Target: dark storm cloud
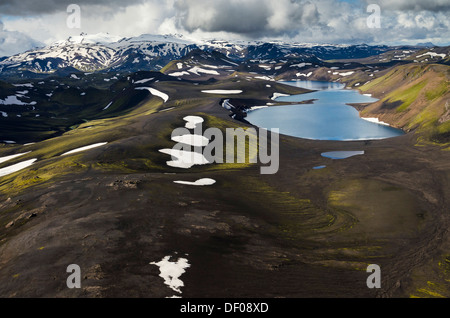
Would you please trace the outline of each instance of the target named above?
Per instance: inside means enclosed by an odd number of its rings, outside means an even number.
[[[81,6],[83,32],[90,33],[107,32],[120,36],[134,36],[147,33],[178,33],[200,39],[204,37],[247,39],[279,39],[315,43],[399,43],[415,41],[448,43],[450,26],[448,15],[450,8],[450,0],[208,0],[41,0],[0,0],[0,21],[3,17],[4,28],[0,25],[0,50],[12,47],[14,38],[22,38],[23,49],[28,49],[25,43],[32,43],[24,35],[46,43],[67,38],[80,30],[67,29],[65,21],[67,5],[74,3]],[[366,10],[367,4],[380,4],[382,28],[378,29],[369,28],[366,21],[371,13]]]
[[[450,0],[364,0],[368,4],[374,3],[375,4],[379,4],[382,10],[414,11],[414,12],[425,11],[437,12],[444,11],[450,11]]]
[[[310,26],[319,24],[319,14],[317,8],[313,2],[300,0],[295,1],[289,0],[217,0],[213,1],[205,0],[177,0],[174,5],[176,12],[176,20],[179,27],[191,32],[197,31],[212,32],[226,32],[250,36],[272,36],[292,33],[295,28],[306,25]]]
[[[40,1],[32,0],[0,0],[0,14],[19,16],[23,16],[41,14],[48,14],[60,11],[66,11],[67,6],[71,4],[76,4],[82,7],[84,5],[96,5],[111,9],[116,8],[122,8],[134,4],[143,2],[146,0],[129,0],[125,1],[121,0],[44,0]]]
[[[196,0],[184,0],[175,2],[175,8],[177,12],[179,24],[187,30],[191,32],[199,29],[203,31],[212,32],[224,31],[235,33],[253,33],[265,29],[270,14],[266,6],[262,5],[255,6],[257,1],[236,1],[232,2],[219,0],[214,2],[210,1]]]

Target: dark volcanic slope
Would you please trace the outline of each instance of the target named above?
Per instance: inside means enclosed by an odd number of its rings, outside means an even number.
[[[435,145],[415,146],[415,137],[411,134],[389,140],[366,142],[319,142],[281,136],[280,169],[276,175],[261,175],[258,164],[215,164],[184,170],[168,167],[165,162],[171,159],[157,150],[174,146],[169,136],[174,128],[184,126],[183,116],[198,115],[205,119],[205,127],[246,127],[233,119],[218,103],[227,96],[200,93],[205,89],[242,89],[241,99],[269,99],[274,92],[296,93],[295,89],[273,83],[269,90],[265,81],[245,81],[235,77],[218,82],[195,85],[179,81],[151,83],[151,87],[170,95],[167,103],[152,95],[123,116],[90,121],[58,137],[27,146],[10,145],[0,148],[0,157],[21,152],[32,151],[7,163],[11,164],[34,158],[39,159],[34,165],[17,173],[0,178],[0,296],[5,297],[164,297],[179,295],[164,283],[157,266],[150,264],[170,255],[172,261],[185,257],[191,265],[181,277],[183,297],[303,297],[450,296],[448,285],[450,248],[448,232],[449,181],[450,161],[448,152]],[[379,264],[382,271],[382,288],[378,290],[367,289],[367,264]],[[365,155],[337,161],[321,157],[321,152],[333,150],[365,150]],[[81,289],[67,289],[68,264],[78,264],[82,271]],[[66,151],[96,142],[110,142],[105,146],[69,156],[59,157]],[[176,180],[194,181],[201,178],[213,178],[218,182],[212,186],[198,187],[175,184]],[[324,170],[312,170],[317,165],[328,165]]]

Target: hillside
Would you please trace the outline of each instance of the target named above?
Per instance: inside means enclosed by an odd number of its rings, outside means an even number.
[[[67,74],[61,69],[45,78],[0,81],[0,155],[0,297],[143,297],[162,298],[178,296],[193,298],[385,297],[450,297],[449,175],[450,167],[449,152],[439,150],[448,140],[448,88],[449,66],[432,61],[416,62],[371,58],[366,61],[325,61],[310,56],[236,61],[221,52],[194,50],[170,62],[159,71],[84,73],[73,69]],[[364,117],[377,117],[411,132],[390,139],[348,141],[312,140],[279,135],[279,171],[273,175],[261,175],[262,162],[206,163],[197,161],[192,167],[180,166],[177,156],[170,156],[177,142],[193,136],[214,128],[226,136],[226,129],[252,127],[236,114],[245,113],[249,106],[279,107],[273,96],[303,94],[309,90],[277,82],[292,79],[320,79],[339,82],[381,99],[374,104],[356,106]],[[178,260],[181,256],[191,264],[182,277],[183,287],[178,292],[168,287],[156,265],[163,260]],[[382,269],[382,289],[367,289],[368,264],[378,264]],[[83,276],[80,289],[67,289],[68,264],[79,264]],[[364,154],[344,159],[331,159],[322,154],[331,151],[358,151]],[[202,121],[199,132],[190,125],[192,116]],[[175,128],[189,129],[184,136],[172,136]],[[235,145],[226,143],[223,148],[235,150]],[[243,149],[250,154],[250,140]],[[424,141],[421,147],[416,147],[418,138]],[[209,145],[221,141],[216,136]],[[215,183],[198,184],[206,179]],[[439,142],[437,147],[428,140]]]
[[[117,74],[91,74],[75,73],[62,77],[53,76],[48,80],[28,80],[13,84],[0,81],[0,141],[12,143],[26,143],[35,142],[54,137],[71,130],[81,124],[94,119],[120,116],[136,107],[149,94],[141,90],[135,90],[134,88],[144,82],[148,83],[160,80],[176,80],[159,72],[139,72],[117,77]]]
[[[381,100],[361,110],[361,117],[376,117],[384,121],[408,131],[419,133],[432,141],[445,144],[450,143],[450,113],[449,106],[450,94],[449,90],[450,66],[435,64],[422,65],[415,63],[395,67],[383,75],[358,88],[364,93],[370,93]]]

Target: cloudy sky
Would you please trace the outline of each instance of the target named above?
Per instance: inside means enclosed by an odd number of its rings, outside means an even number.
[[[256,39],[267,40],[275,39],[314,43],[351,44],[359,43],[376,44],[415,44],[421,42],[432,42],[437,45],[450,45],[450,0],[242,0],[54,0],[0,0],[0,56],[18,53],[36,46],[41,46],[85,32],[89,34],[107,32],[112,35],[129,37],[144,34],[182,34],[188,38]],[[77,4],[80,9],[80,28],[69,28],[66,20],[75,21],[72,11],[68,13],[67,9],[70,4]],[[367,20],[374,21],[374,11],[367,12],[369,4],[377,4],[380,9],[380,27],[368,27]]]

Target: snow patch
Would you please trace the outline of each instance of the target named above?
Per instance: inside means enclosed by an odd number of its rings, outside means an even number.
[[[241,90],[203,90],[200,92],[210,94],[224,94],[222,95],[229,94],[240,94],[244,92]]]
[[[183,72],[175,72],[167,75],[175,77],[180,77],[186,75],[190,75],[190,73],[186,71],[181,71]]]
[[[150,81],[154,80],[154,78],[148,78],[150,79],[146,79],[140,80],[135,82],[134,84],[143,84]]]
[[[437,57],[437,56],[442,58],[443,60],[446,56],[446,54],[440,54],[433,52],[426,52],[426,53],[419,55],[416,56],[416,58],[418,58],[426,55],[430,55],[432,57]]]
[[[207,186],[215,184],[217,182],[213,179],[207,178],[202,178],[204,179],[200,179],[194,182],[182,181],[174,181],[174,183],[186,185],[199,186]]]
[[[289,67],[295,67],[302,68],[306,66],[307,65],[312,65],[312,63],[306,63],[302,62],[302,63],[292,65]]]
[[[227,63],[235,66],[239,66],[239,64],[232,62],[224,59],[220,59]]]
[[[269,81],[274,81],[271,77],[265,76],[257,76],[253,78],[258,79]]]
[[[371,122],[382,125],[389,126],[390,126],[389,124],[381,121],[377,118],[365,118],[361,117],[361,119]]]
[[[262,65],[258,65],[259,67],[265,69],[267,71],[268,71],[272,69],[272,66]]]
[[[3,168],[0,169],[0,177],[2,177],[13,173],[21,170],[33,164],[37,159],[35,158],[36,159],[32,159],[22,162]]]
[[[172,140],[175,142],[193,146],[196,147],[203,147],[208,145],[209,143],[209,139],[201,135],[197,135],[191,134],[190,135],[186,135],[176,136],[172,137]]]
[[[351,75],[355,72],[353,71],[348,71],[350,72],[339,73],[340,76],[345,76],[343,77]]]
[[[16,95],[11,95],[13,96],[7,96],[5,100],[0,99],[0,105],[34,105],[37,103],[33,101],[34,102],[26,103],[19,100]]]
[[[152,95],[157,96],[163,99],[164,102],[167,102],[169,98],[170,97],[166,94],[153,88],[143,87],[139,87],[134,89],[141,90],[148,90]]]
[[[260,109],[267,108],[269,106],[271,106],[267,104],[267,106],[254,106],[248,109],[251,111],[252,111]]]
[[[107,106],[103,108],[103,110],[107,110],[112,104],[114,102],[110,102]]]
[[[172,161],[167,161],[166,164],[171,167],[178,168],[187,169],[191,168],[195,165],[205,165],[210,163],[204,156],[204,155],[200,153],[182,150],[174,149],[160,149],[159,152],[172,156]]]
[[[275,100],[280,97],[287,97],[291,95],[280,93],[274,93],[271,99],[274,100]]]
[[[31,83],[27,83],[23,84],[13,84],[13,86],[20,87],[26,87],[33,88],[33,84]]]
[[[180,288],[184,286],[184,282],[180,280],[180,276],[185,272],[186,268],[189,268],[190,266],[187,259],[183,258],[179,258],[176,262],[170,262],[171,256],[165,256],[161,261],[157,262],[152,262],[149,264],[158,266],[160,271],[160,277],[164,278],[164,283],[176,292],[181,294]]]
[[[3,157],[0,157],[0,163],[2,163],[15,158],[29,153],[32,151],[28,151],[28,152],[16,154],[15,155],[11,155]]]
[[[230,103],[229,99],[227,99],[222,103],[222,107],[228,110],[230,110],[234,108],[234,106]]]
[[[63,156],[79,152],[85,151],[90,149],[99,147],[107,144],[107,142],[102,142],[104,143],[98,143],[82,147],[74,149],[65,153],[61,154],[61,156]]]
[[[204,121],[205,120],[201,117],[197,116],[187,116],[183,118],[186,122],[186,123],[185,127],[188,129],[195,129],[197,125],[203,123]]]
[[[175,107],[169,107],[171,108],[167,108],[159,111],[161,114],[161,112],[165,112],[169,111],[173,109],[175,109]]]
[[[196,66],[192,68],[188,71],[192,73],[200,76],[199,72],[200,73],[201,73],[213,75],[220,75],[217,71],[213,70],[206,70],[201,68],[197,66]]]
[[[217,69],[220,67],[212,65],[203,64],[202,66],[208,68]]]
[[[297,73],[296,76],[298,77],[302,76],[306,77],[310,77],[313,73],[314,72],[308,72],[310,73],[305,74],[307,73]]]

